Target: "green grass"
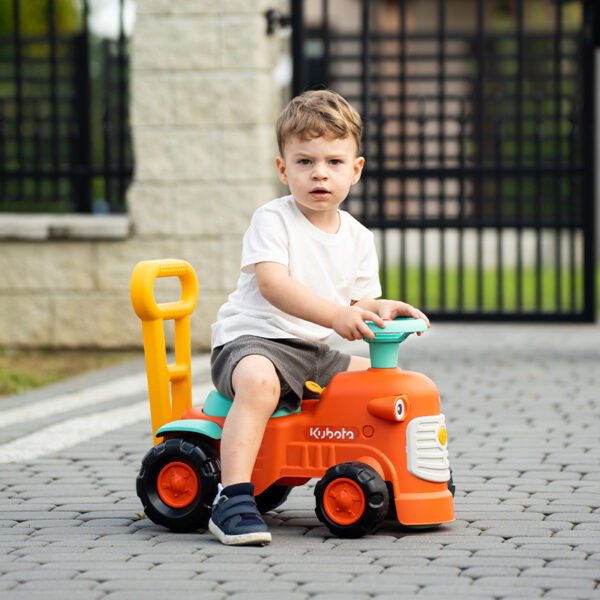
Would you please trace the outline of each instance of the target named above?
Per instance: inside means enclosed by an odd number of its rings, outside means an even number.
[[[482,269],[480,274],[476,268],[464,268],[462,275],[462,285],[458,269],[450,267],[443,272],[439,269],[429,268],[425,270],[424,287],[421,283],[423,275],[418,267],[408,267],[402,280],[400,269],[389,267],[385,278],[382,272],[382,283],[386,288],[385,295],[390,298],[400,299],[428,310],[457,310],[490,312],[495,311],[512,312],[518,309],[525,311],[541,310],[545,312],[580,312],[583,308],[583,273],[580,269],[573,273],[566,269],[559,273],[552,269],[543,269],[538,277],[535,268],[523,268],[519,274],[516,269],[504,269],[499,275],[496,270]],[[600,269],[596,287],[600,292]]]
[[[37,350],[14,350],[0,347],[0,396],[15,394],[53,383],[72,376],[91,371],[127,360],[139,355],[131,352],[104,351],[56,350],[45,349]]]

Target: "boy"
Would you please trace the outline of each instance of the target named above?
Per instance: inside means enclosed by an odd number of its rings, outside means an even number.
[[[403,302],[376,299],[381,293],[373,234],[339,207],[361,175],[365,159],[358,155],[362,128],[360,116],[341,96],[329,90],[309,91],[292,100],[278,118],[277,133],[280,155],[275,160],[281,182],[289,187],[291,195],[270,202],[257,210],[243,240],[241,272],[237,287],[219,311],[213,330],[212,377],[217,390],[234,401],[223,428],[221,443],[222,480],[209,524],[210,531],[223,543],[233,545],[270,543],[271,536],[256,506],[250,478],[267,422],[278,406],[297,407],[302,399],[304,381],[313,380],[325,387],[336,372],[369,368],[369,360],[332,351],[324,342],[333,331],[349,341],[374,336],[365,323],[368,319],[383,327],[383,319],[404,316],[427,319],[422,312]]]

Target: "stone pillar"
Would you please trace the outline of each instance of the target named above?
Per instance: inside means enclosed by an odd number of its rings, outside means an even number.
[[[276,150],[274,123],[282,105],[282,90],[274,80],[273,71],[283,48],[282,39],[267,35],[264,12],[286,2],[253,0],[228,0],[224,2],[197,0],[143,0],[137,3],[137,18],[133,42],[132,71],[132,118],[136,169],[134,183],[129,194],[129,208],[135,228],[135,246],[146,250],[135,254],[148,257],[170,255],[188,260],[195,267],[200,283],[200,300],[192,321],[192,338],[195,349],[209,347],[210,327],[218,307],[238,281],[241,238],[256,207],[279,194],[274,161]],[[104,259],[116,269],[118,264],[128,269],[133,268],[133,257],[126,259],[121,250],[106,250]]]

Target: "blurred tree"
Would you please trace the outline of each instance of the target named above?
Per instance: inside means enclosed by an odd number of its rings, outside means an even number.
[[[50,15],[53,10],[55,17],[55,28],[58,33],[74,33],[81,28],[83,0],[0,0],[0,36],[6,36],[14,33],[15,21],[15,4],[18,4],[20,19],[20,33],[24,36],[46,35],[50,29]]]

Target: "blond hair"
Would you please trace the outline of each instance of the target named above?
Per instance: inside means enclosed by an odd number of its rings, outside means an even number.
[[[294,136],[304,141],[317,137],[331,137],[335,139],[344,139],[351,136],[356,143],[357,153],[359,149],[362,131],[362,120],[357,111],[339,94],[331,90],[311,90],[293,98],[279,116],[276,126],[277,141],[282,157],[286,142]]]

